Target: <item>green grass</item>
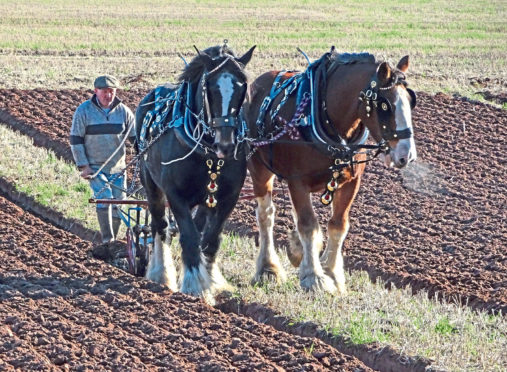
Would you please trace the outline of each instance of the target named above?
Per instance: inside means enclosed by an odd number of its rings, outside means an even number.
[[[266,282],[261,285],[251,286],[249,281],[253,275],[257,251],[253,239],[242,238],[235,234],[225,234],[219,252],[219,259],[225,278],[236,287],[233,297],[250,302],[262,303],[290,319],[291,323],[311,321],[317,323],[321,328],[354,344],[377,343],[384,346],[391,345],[403,355],[422,356],[435,360],[434,366],[452,371],[503,371],[507,365],[507,358],[504,352],[507,345],[507,320],[503,317],[473,311],[460,305],[435,301],[423,293],[412,296],[410,288],[395,290],[387,290],[383,282],[371,283],[367,274],[363,272],[355,272],[347,278],[349,293],[346,297],[335,297],[327,294],[307,293],[300,288],[296,270],[291,267],[286,256],[282,256],[282,263],[289,275],[288,281],[281,284]],[[76,218],[92,229],[98,229],[93,205],[88,204],[88,199],[91,195],[88,184],[81,179],[75,167],[60,160],[50,151],[33,146],[31,139],[14,132],[0,123],[0,146],[3,154],[0,158],[0,177],[9,179],[20,190],[29,194],[68,217]],[[178,242],[175,238],[172,243],[176,263],[180,262]]]
[[[94,207],[87,202],[92,195],[89,184],[80,178],[75,166],[65,163],[58,159],[52,151],[33,147],[33,140],[25,136],[17,135],[8,129],[4,125],[0,125],[0,131],[2,154],[0,158],[0,176],[14,183],[17,190],[32,196],[39,203],[63,213],[68,217],[80,220],[86,226],[93,229],[99,229],[96,221]]]
[[[366,1],[319,1],[315,2],[282,0],[276,2],[260,1],[200,1],[170,2],[154,1],[146,2],[113,0],[108,2],[18,1],[14,7],[10,1],[0,0],[0,87],[32,88],[37,87],[68,88],[89,88],[96,75],[105,72],[114,73],[123,80],[142,75],[147,86],[174,80],[183,66],[177,52],[189,57],[194,53],[193,44],[202,49],[229,39],[231,46],[241,53],[254,44],[259,46],[248,69],[255,75],[270,69],[303,69],[306,61],[295,49],[300,46],[313,60],[335,45],[339,51],[357,52],[366,50],[396,63],[405,53],[412,56],[409,79],[417,90],[454,92],[470,96],[477,91],[470,81],[477,76],[489,77],[491,81],[485,89],[504,90],[507,79],[507,8],[504,1],[464,0],[451,2],[442,0],[404,2],[388,0],[382,2]]]

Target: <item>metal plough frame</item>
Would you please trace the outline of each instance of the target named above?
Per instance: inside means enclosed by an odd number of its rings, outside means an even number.
[[[137,200],[129,199],[125,200],[111,199],[100,199],[90,198],[88,203],[97,204],[113,204],[117,205],[120,212],[120,217],[126,227],[127,253],[128,268],[130,273],[137,276],[144,276],[149,257],[150,250],[153,243],[153,238],[149,221],[148,200]],[[176,236],[178,229],[174,220],[170,214],[170,208],[168,208],[169,212],[169,229],[170,241]],[[255,198],[252,188],[243,188],[239,200],[250,200]],[[282,190],[273,190],[273,195],[278,193]],[[119,206],[128,206],[126,211]],[[144,216],[140,215],[142,210],[144,210]]]

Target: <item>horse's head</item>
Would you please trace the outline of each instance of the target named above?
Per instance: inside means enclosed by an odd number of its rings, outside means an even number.
[[[244,68],[251,59],[255,46],[239,58],[225,45],[220,47],[212,47],[198,53],[196,58],[203,68],[200,81],[197,87],[197,95],[202,104],[207,124],[211,129],[211,133],[214,137],[212,147],[219,158],[225,158],[232,155],[238,143],[238,131],[241,126],[240,110],[246,96],[247,88],[247,77]]]
[[[416,93],[407,87],[404,74],[408,69],[410,57],[406,56],[399,61],[397,68],[393,68],[386,62],[381,63],[365,89],[360,93],[361,118],[366,125],[377,142],[385,144],[385,161],[388,166],[404,167],[417,158],[416,146],[414,141],[411,112],[416,104]]]

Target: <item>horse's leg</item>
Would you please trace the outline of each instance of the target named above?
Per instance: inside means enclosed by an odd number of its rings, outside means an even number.
[[[165,212],[165,197],[163,193],[154,183],[145,170],[142,176],[144,185],[148,198],[150,212],[152,221],[151,222],[152,233],[154,237],[154,242],[153,249],[149,256],[149,260],[145,277],[155,282],[166,285],[173,291],[177,291],[177,284],[176,273],[168,241],[169,236],[168,225],[168,221]]]
[[[289,244],[287,250],[287,255],[291,264],[295,267],[299,267],[300,264],[303,258],[303,246],[299,237],[298,231],[297,230],[297,216],[296,212],[292,206],[292,212],[294,223],[296,229],[288,231],[288,242]]]
[[[193,214],[193,219],[197,229],[200,233],[202,233],[204,229],[207,219],[208,214],[209,212],[205,206],[201,205],[197,206]]]
[[[229,284],[222,274],[217,262],[216,261],[216,255],[220,246],[221,240],[221,235],[225,222],[235,205],[235,200],[229,200],[225,201],[219,201],[214,214],[210,214],[208,218],[202,234],[201,246],[206,259],[208,271],[212,284],[212,289],[214,292],[227,291],[232,291],[233,287]]]
[[[300,264],[299,274],[301,286],[305,289],[312,290],[322,289],[333,294],[337,289],[331,277],[325,274],[320,262],[319,256],[323,245],[323,236],[311,203],[310,194],[303,185],[294,182],[289,184],[291,198],[295,213],[297,230],[303,249],[303,257]]]
[[[262,282],[263,276],[265,275],[270,278],[275,278],[278,282],[282,282],[286,280],[286,274],[281,264],[278,256],[275,250],[273,238],[274,217],[276,208],[272,201],[272,195],[274,175],[271,175],[266,182],[254,182],[254,191],[256,195],[263,195],[257,197],[257,207],[256,214],[259,231],[259,235],[260,251],[257,259],[256,268],[256,272],[252,280],[252,284]]]
[[[206,268],[206,260],[202,253],[199,245],[200,235],[193,220],[190,207],[184,198],[179,197],[177,193],[167,189],[172,212],[179,228],[182,253],[183,271],[180,292],[203,298],[210,304],[215,303],[210,290],[211,284],[211,280]]]
[[[324,270],[334,281],[340,293],[346,294],[345,277],[344,271],[342,249],[343,243],[347,235],[349,228],[349,212],[360,186],[360,176],[357,177],[346,183],[335,193],[333,201],[333,213],[331,218],[328,223],[328,241],[326,249],[321,258]]]

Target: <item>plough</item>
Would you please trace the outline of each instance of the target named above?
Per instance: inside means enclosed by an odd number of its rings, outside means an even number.
[[[122,200],[112,199],[100,199],[90,198],[88,203],[97,204],[106,204],[117,205],[120,212],[120,217],[126,228],[126,250],[129,272],[134,275],[139,276],[144,276],[149,257],[150,246],[154,243],[149,220],[148,201],[131,199]],[[177,234],[178,230],[175,220],[173,219],[169,208],[168,209],[169,213],[168,217],[169,221],[169,234],[171,239]],[[243,188],[239,200],[250,200],[255,198],[252,188]],[[282,191],[277,189],[272,191],[274,195]],[[169,203],[165,205],[169,207]],[[124,206],[127,206],[126,211]]]

